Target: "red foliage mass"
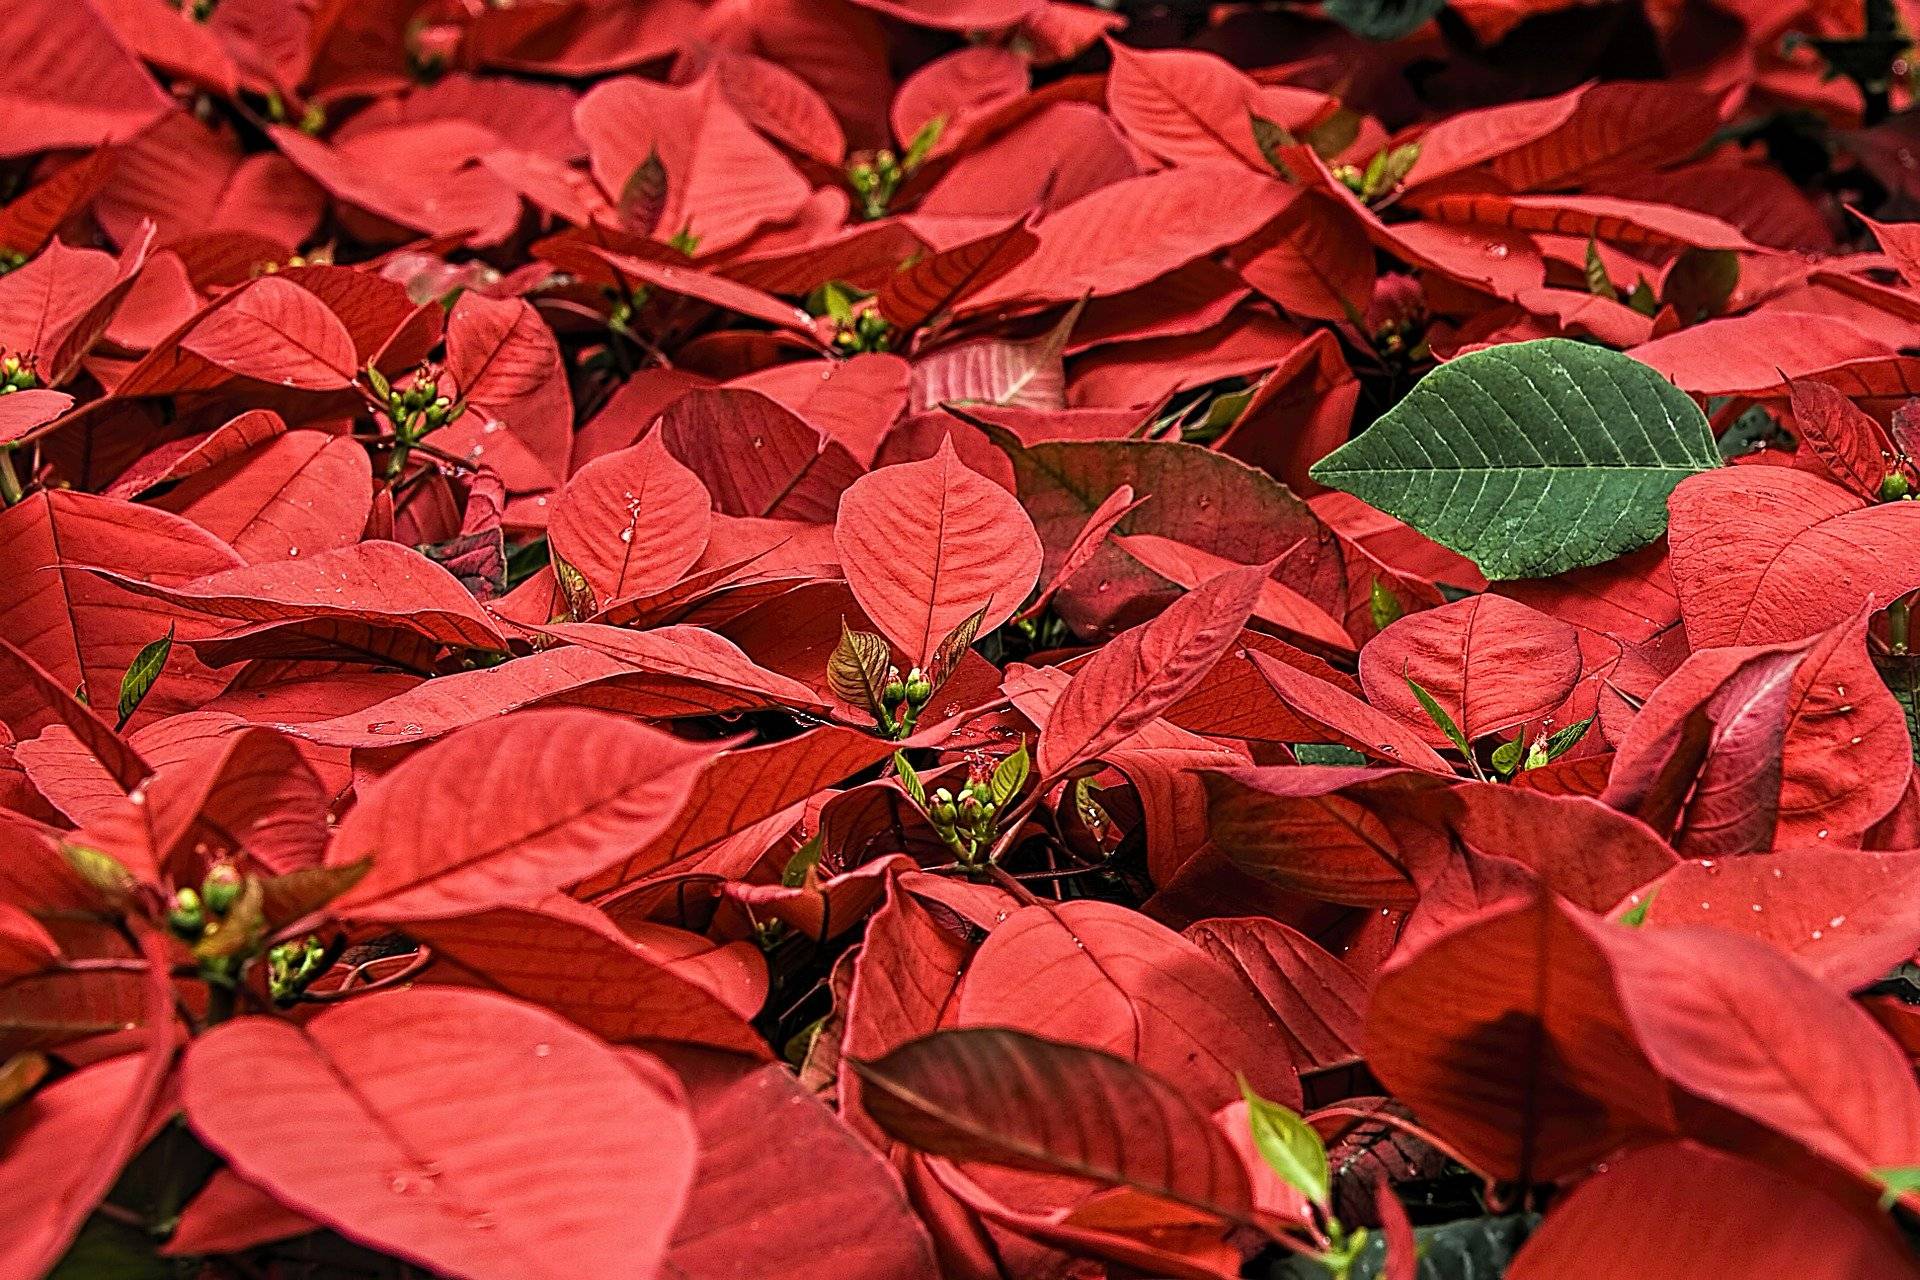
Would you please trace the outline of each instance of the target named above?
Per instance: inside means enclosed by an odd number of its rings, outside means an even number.
[[[143,1273],[164,1253],[218,1277],[364,1275],[1015,1280],[1343,1274],[1448,1276],[1461,1238],[1518,1277],[1920,1276],[1910,1214],[1920,1207],[1920,791],[1908,597],[1920,588],[1920,232],[1919,127],[1899,25],[1871,1],[1330,0],[1300,5],[966,0],[12,0],[0,84],[0,1279]],[[1681,480],[1638,550],[1519,580],[1308,474],[1436,367],[1541,338],[1624,352],[1697,401],[1732,463]]]

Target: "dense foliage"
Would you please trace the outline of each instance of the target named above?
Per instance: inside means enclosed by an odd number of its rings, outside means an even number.
[[[0,82],[0,1279],[389,1276],[860,1279],[1920,1277],[1920,814],[1909,602],[1920,578],[1920,225],[1905,9],[1886,3],[1487,0],[1133,5],[1001,0],[9,0]]]

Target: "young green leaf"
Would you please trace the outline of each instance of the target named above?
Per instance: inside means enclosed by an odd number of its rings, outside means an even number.
[[[1549,763],[1557,759],[1578,744],[1594,722],[1594,717],[1590,716],[1582,720],[1557,731],[1547,738],[1545,744],[1546,761]]]
[[[1910,1191],[1920,1190],[1920,1166],[1901,1166],[1874,1169],[1873,1176],[1882,1183],[1884,1189],[1880,1199],[1880,1208],[1889,1209],[1901,1196]]]
[[[1657,887],[1647,891],[1643,897],[1619,917],[1619,923],[1624,926],[1637,929],[1643,925],[1658,891]]]
[[[1523,759],[1523,736],[1516,736],[1513,740],[1501,743],[1493,752],[1491,758],[1494,769],[1503,778],[1510,776],[1520,769]]]
[[[1024,737],[1015,752],[1007,756],[996,765],[989,779],[989,792],[992,803],[997,807],[1003,807],[1021,790],[1030,773],[1030,761]]]
[[[789,860],[782,873],[782,886],[788,888],[797,888],[805,885],[809,874],[818,863],[824,850],[824,843],[817,833],[799,848]]]
[[[1376,630],[1383,630],[1404,615],[1404,607],[1396,595],[1376,576],[1372,581],[1369,604],[1371,619]]]
[[[1422,686],[1410,676],[1402,676],[1424,711],[1455,747],[1471,759],[1471,747],[1463,732],[1448,711]]]
[[[116,731],[124,729],[148,694],[160,675],[170,655],[175,633],[174,627],[171,623],[162,637],[146,645],[138,652],[122,678],[118,699]]]
[[[1690,397],[1649,367],[1619,353],[1564,339],[1542,339],[1472,351],[1431,371],[1398,405],[1310,469],[1314,480],[1353,494],[1473,560],[1490,579],[1544,577],[1609,560],[1661,536],[1667,525],[1667,497],[1684,478],[1720,464],[1709,423]]]
[[[928,798],[923,783],[910,763],[902,752],[896,750],[893,756],[893,763],[902,785],[908,796],[923,813],[928,809]]]
[[[1280,1178],[1321,1209],[1328,1207],[1331,1191],[1331,1171],[1327,1151],[1319,1135],[1300,1115],[1285,1107],[1262,1098],[1242,1078],[1239,1082],[1242,1094],[1248,1106],[1248,1117],[1255,1146],[1265,1161]]]
[[[902,162],[902,168],[908,174],[913,173],[927,158],[943,134],[948,119],[944,114],[935,116],[924,124],[911,140]]]
[[[1587,287],[1592,295],[1618,302],[1619,295],[1599,255],[1595,240],[1590,236],[1587,244],[1584,270]]]

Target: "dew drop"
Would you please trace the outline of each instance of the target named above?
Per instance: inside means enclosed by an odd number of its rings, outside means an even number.
[[[291,558],[296,558],[300,553],[298,546],[291,546],[288,548],[287,555]]]
[[[1827,838],[1829,834],[1828,829],[1820,829],[1816,834],[1816,838],[1823,839]]]
[[[1836,915],[1829,920],[1828,928],[1839,928],[1845,923],[1846,915]]]
[[[549,1056],[551,1052],[551,1046],[543,1041],[542,1043],[537,1043],[534,1047],[534,1055],[540,1058],[544,1058]]]
[[[1498,242],[1488,242],[1484,247],[1484,252],[1491,258],[1498,260],[1508,257],[1510,250],[1506,244]]]
[[[633,538],[634,531],[632,527],[627,527],[622,530],[620,534],[620,540],[624,543],[631,543]]]
[[[755,449],[764,449],[764,439],[760,436],[751,437],[751,447]]]
[[[1751,904],[1751,910],[1755,913],[1760,913],[1763,909],[1762,905],[1758,903]]]
[[[1823,936],[1822,931],[1818,929],[1811,930],[1810,936],[1812,940],[1819,940]]]
[[[1864,737],[1858,736],[1852,736],[1849,741],[1851,745],[1858,745],[1862,743]]]

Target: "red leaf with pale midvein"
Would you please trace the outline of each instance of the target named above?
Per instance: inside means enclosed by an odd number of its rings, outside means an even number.
[[[924,257],[890,275],[877,296],[878,310],[890,323],[906,331],[956,307],[970,293],[986,288],[1019,265],[1036,250],[1039,241],[1020,220],[999,231]]]
[[[564,377],[552,332],[528,303],[520,299],[493,299],[467,290],[456,303],[448,322],[446,371],[469,408],[491,416],[501,409],[534,393],[549,378]]]
[[[797,707],[826,709],[810,687],[754,663],[732,641],[698,626],[676,625],[643,632],[591,623],[559,624],[530,629],[597,651],[640,670],[709,684],[716,687],[764,695],[765,699]]]
[[[1882,478],[1892,470],[1891,441],[1883,427],[1845,395],[1826,383],[1812,379],[1795,379],[1790,384],[1794,433],[1815,453],[1831,479],[1867,501],[1877,501]]]
[[[1869,851],[1810,846],[1733,859],[1682,862],[1625,900],[1622,906],[1646,902],[1646,926],[1706,924],[1769,941],[1822,979],[1843,990],[1854,990],[1885,975],[1893,966],[1920,950],[1920,851]]]
[[[985,606],[978,634],[988,634],[1018,610],[1037,579],[1042,560],[1041,544],[1022,506],[1004,488],[964,465],[947,438],[934,459],[882,468],[854,482],[842,497],[833,535],[844,571],[859,606],[895,647],[902,665],[925,666],[952,629]]]
[[[181,340],[180,347],[232,373],[283,386],[308,390],[338,390],[351,384],[359,361],[353,341],[343,323],[313,294],[290,282],[267,276],[250,283],[239,296],[210,311]]]
[[[1325,680],[1251,649],[1247,655],[1260,675],[1289,708],[1325,731],[1324,740],[1342,744],[1375,758],[1408,765],[1435,773],[1452,775],[1452,769],[1415,726],[1382,711]]]
[[[688,789],[687,802],[664,832],[616,864],[576,885],[573,892],[584,898],[610,894],[650,872],[766,819],[890,755],[894,745],[874,735],[827,725],[789,740],[715,754]]]
[[[677,1041],[759,1058],[770,1055],[764,1040],[740,1015],[702,982],[696,967],[678,964],[676,957],[653,954],[620,933],[601,912],[555,897],[534,907],[504,907],[451,918],[409,923],[408,933],[434,948],[436,978],[489,989],[543,1006],[610,1042]]]
[[[496,722],[473,725],[411,756],[366,792],[337,830],[327,863],[341,867],[372,856],[374,868],[334,906],[342,916],[370,920],[428,919],[523,903],[599,872],[669,828],[712,749],[610,715],[575,709],[528,711]]]
[[[1274,1016],[1237,978],[1188,940],[1139,913],[1110,903],[1081,900],[1027,906],[1000,923],[977,952],[961,986],[956,1012],[958,1025],[1011,1027],[1104,1049],[1176,1081],[1208,1111],[1240,1096],[1235,1077],[1242,1073],[1261,1095],[1294,1106],[1301,1100],[1296,1070]]]
[[[152,770],[102,719],[20,649],[0,637],[0,672],[6,672],[7,679],[0,683],[0,721],[18,742],[34,739],[54,724],[64,725],[124,790],[130,790]]]
[[[175,610],[152,606],[96,579],[86,568],[102,565],[139,573],[160,583],[180,584],[240,563],[231,549],[182,518],[132,503],[58,489],[36,494],[0,513],[0,580],[10,585],[0,596],[0,637],[9,640],[63,686],[95,707],[113,706],[123,675],[139,651],[180,620]],[[228,677],[215,675],[193,659],[185,644],[178,644],[135,723],[200,704],[224,688]],[[207,629],[190,623],[180,628],[182,638],[202,634]]]
[[[1355,646],[1341,624],[1317,604],[1285,584],[1271,578],[1261,584],[1252,615],[1293,635],[1341,653],[1351,653]],[[1153,534],[1115,535],[1112,543],[1152,571],[1189,590],[1220,574],[1243,566],[1241,562]]]
[[[1243,1164],[1225,1137],[1208,1122],[1208,1111],[1166,1079],[1122,1057],[1009,1029],[979,1028],[936,1032],[909,1042],[879,1059],[847,1063],[863,1079],[862,1099],[868,1115],[891,1136],[919,1150],[957,1160],[990,1162],[1038,1172],[1059,1173],[1133,1188],[1246,1223],[1253,1215],[1252,1193]]]
[[[0,1197],[8,1207],[8,1230],[0,1236],[0,1276],[27,1278],[45,1276],[55,1266],[98,1202],[108,1193],[145,1132],[173,1054],[175,1031],[167,939],[142,931],[138,938],[148,969],[138,980],[146,1041],[137,1051],[81,1069],[0,1113]]]
[[[452,574],[410,548],[388,541],[368,541],[314,556],[226,570],[170,587],[118,573],[95,570],[98,576],[118,587],[201,615],[264,626],[318,622],[343,622],[406,631],[438,644],[504,651],[508,646],[493,621]]]
[[[702,1155],[691,1201],[675,1234],[668,1264],[683,1276],[780,1276],[784,1280],[845,1280],[849,1277],[926,1276],[938,1274],[925,1227],[911,1210],[895,1172],[780,1065],[770,1063],[694,1101]],[[780,1222],[777,1232],[763,1229],[769,1219]]]
[[[1581,674],[1582,658],[1578,633],[1569,625],[1525,605],[1494,595],[1477,595],[1399,619],[1377,635],[1360,653],[1359,676],[1368,702],[1414,728],[1431,746],[1446,747],[1448,738],[1421,706],[1407,681],[1417,682],[1451,717],[1469,741],[1530,724],[1552,714],[1571,693]]]
[[[1698,925],[1644,932],[1596,928],[1595,935],[1610,954],[1613,977],[1628,1019],[1651,1065],[1689,1097],[1701,1099],[1758,1121],[1868,1180],[1873,1170],[1920,1163],[1920,1093],[1905,1054],[1864,1009],[1765,942]],[[1691,1132],[1740,1144],[1753,1142],[1745,1128],[1682,1102],[1680,1111]]]
[[[1764,1164],[1684,1141],[1650,1147],[1609,1163],[1560,1201],[1508,1266],[1506,1280],[1690,1280],[1725,1273],[1732,1258],[1741,1274],[1811,1280],[1910,1280],[1920,1273],[1889,1222],[1878,1229],[1854,1209]]]
[[[371,467],[365,447],[353,439],[311,431],[299,431],[276,437],[258,448],[191,476],[152,504],[184,516],[229,544],[250,563],[312,555],[354,544],[364,529],[371,506]]]
[[[658,432],[636,445],[595,459],[573,476],[552,513],[548,531],[552,553],[582,574],[601,604],[657,590],[676,582],[707,548],[712,501],[698,477],[670,453]]]
[[[1274,919],[1252,918],[1205,920],[1184,930],[1182,935],[1224,966],[1237,973],[1274,1014],[1297,1059],[1304,1066],[1325,1067],[1360,1056],[1362,1012],[1366,1003],[1366,987],[1344,963],[1304,935]]]
[[[1815,475],[1784,467],[1741,467],[1705,472],[1682,481],[1669,500],[1671,565],[1689,641],[1695,648],[1801,640],[1853,615],[1870,599],[1884,604],[1920,585],[1920,560],[1911,550],[1920,539],[1920,504],[1899,502],[1869,505],[1864,499]]]
[[[1137,50],[1109,41],[1113,62],[1106,84],[1106,104],[1111,115],[1135,141],[1164,160],[1176,165],[1238,162],[1260,173],[1271,172],[1252,130],[1260,86],[1217,54],[1187,50]]]
[[[1236,641],[1270,573],[1271,566],[1251,566],[1221,574],[1169,605],[1158,617],[1115,638],[1080,666],[1056,703],[1038,745],[1038,766],[1043,777],[1055,778],[1099,756],[1101,752],[1121,742],[1192,689]]]
[[[486,1280],[656,1274],[696,1167],[697,1141],[685,1102],[663,1090],[664,1071],[640,1072],[604,1043],[549,1013],[493,994],[424,988],[379,993],[327,1011],[302,1026],[251,1016],[224,1024],[194,1042],[182,1067],[182,1101],[195,1132],[246,1178],[296,1210],[353,1238],[445,1273]]]

